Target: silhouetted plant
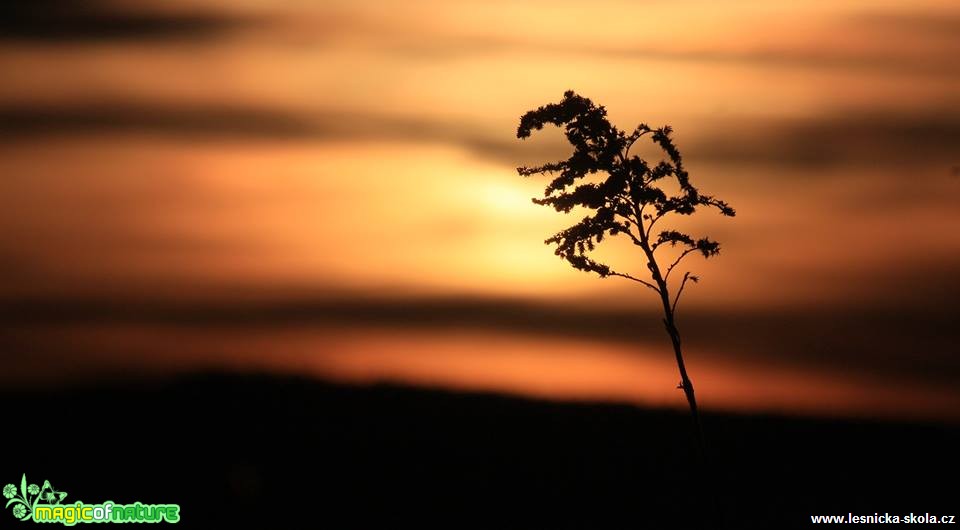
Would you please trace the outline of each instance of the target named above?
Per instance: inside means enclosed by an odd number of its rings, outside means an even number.
[[[541,198],[532,200],[537,204],[550,206],[559,212],[568,213],[576,206],[593,211],[578,223],[554,235],[544,243],[556,245],[555,253],[577,269],[595,273],[602,277],[618,276],[639,283],[656,293],[663,307],[664,324],[672,342],[681,378],[678,388],[684,391],[697,431],[701,452],[705,455],[706,449],[693,385],[687,373],[681,349],[681,339],[675,320],[677,305],[687,283],[699,280],[688,271],[672,283],[677,287],[671,298],[671,274],[689,254],[699,253],[706,259],[720,252],[719,243],[705,237],[697,238],[673,229],[661,229],[656,235],[653,228],[670,214],[691,215],[701,207],[715,208],[723,215],[732,217],[736,213],[727,203],[700,192],[691,184],[680,153],[670,137],[672,130],[669,126],[654,129],[643,123],[628,134],[611,125],[606,116],[605,108],[568,90],[560,103],[550,104],[528,112],[521,117],[516,137],[524,139],[549,123],[563,128],[567,139],[575,150],[567,160],[518,169],[519,175],[555,174]],[[605,236],[625,236],[641,250],[646,262],[648,279],[640,278],[591,258],[590,253]],[[664,152],[665,158],[652,166],[645,160],[629,153],[631,148],[640,138],[648,138]],[[679,248],[679,254],[673,259],[658,261],[657,250],[665,246]],[[674,179],[679,186],[679,194],[671,195],[661,187],[668,179]],[[599,182],[588,182],[582,179],[599,173]]]

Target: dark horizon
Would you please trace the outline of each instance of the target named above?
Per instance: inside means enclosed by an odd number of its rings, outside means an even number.
[[[307,521],[344,528],[366,528],[413,520],[423,528],[484,528],[510,526],[562,528],[684,527],[769,528],[810,528],[811,515],[954,514],[956,497],[942,485],[942,474],[955,471],[958,427],[908,422],[869,422],[712,413],[704,417],[715,461],[709,474],[695,466],[688,413],[600,403],[563,403],[492,394],[384,385],[348,385],[319,382],[306,377],[208,373],[167,379],[127,377],[122,381],[51,391],[0,391],[4,403],[29,403],[46,411],[70,403],[76,410],[109,411],[115,424],[124,418],[176,418],[176,424],[160,430],[153,421],[133,421],[117,431],[98,428],[91,422],[73,426],[71,443],[82,441],[120,462],[137,461],[148,451],[151,466],[110,465],[90,474],[88,461],[75,455],[60,457],[65,441],[42,436],[30,448],[51,456],[28,462],[4,462],[0,467],[7,482],[25,473],[29,481],[48,479],[68,495],[64,502],[110,500],[117,502],[175,502],[180,506],[181,528],[266,526],[300,527]],[[290,492],[305,496],[316,510],[309,515],[291,509]],[[715,513],[704,507],[710,490],[720,509]],[[692,495],[691,480],[702,483]]]

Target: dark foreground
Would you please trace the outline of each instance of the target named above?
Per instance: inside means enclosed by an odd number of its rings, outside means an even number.
[[[721,415],[705,417],[716,468],[710,475],[718,516],[697,484],[705,483],[694,460],[689,421],[684,414],[613,405],[561,404],[487,395],[472,395],[381,386],[363,388],[331,385],[302,379],[255,376],[197,376],[170,382],[138,382],[67,391],[1,393],[5,412],[0,483],[18,483],[25,472],[29,482],[49,480],[56,489],[68,492],[65,502],[179,503],[183,515],[178,527],[343,528],[696,528],[704,517],[721,518],[727,528],[808,528],[811,514],[938,513],[959,515],[960,427],[827,421]],[[0,513],[1,527],[30,527]]]

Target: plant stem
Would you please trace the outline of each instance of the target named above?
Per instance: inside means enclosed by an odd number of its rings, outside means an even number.
[[[693,384],[688,375],[686,370],[681,348],[680,335],[673,319],[673,314],[668,310],[664,322],[667,332],[670,336],[681,378],[680,385],[688,402],[697,435],[698,443],[698,447],[702,458],[706,461],[706,442],[701,423]]]
[[[669,287],[656,261],[648,239],[645,235],[641,241],[641,246],[648,260],[648,267],[654,281],[657,285],[664,313],[663,321],[667,332],[670,337],[681,379],[680,387],[684,392],[689,405],[697,442],[698,455],[704,480],[700,481],[700,486],[704,489],[703,494],[709,503],[710,515],[708,522],[713,525],[720,525],[718,507],[709,484],[710,478],[710,462],[708,458],[707,445],[700,417],[693,384],[687,373],[682,353],[680,333],[675,323],[673,306],[670,300]]]
[[[666,330],[671,340],[681,380],[680,386],[684,393],[689,405],[696,433],[700,456],[706,462],[707,455],[705,438],[702,427],[693,383],[688,375],[682,353],[680,333],[675,324],[674,316],[669,297],[668,287],[665,280],[661,277],[659,269],[653,261],[653,276],[660,289],[661,300],[665,316],[663,320]]]

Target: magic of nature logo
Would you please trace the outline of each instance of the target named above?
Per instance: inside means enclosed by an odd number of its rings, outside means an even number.
[[[14,517],[22,521],[30,520],[41,523],[59,523],[70,526],[80,523],[100,523],[104,522],[123,523],[157,523],[161,522],[176,523],[180,521],[180,507],[176,504],[149,504],[137,502],[130,504],[119,504],[109,501],[93,504],[80,501],[65,503],[67,492],[56,490],[48,480],[44,480],[41,486],[28,482],[25,474],[22,474],[19,488],[14,484],[6,484],[2,490],[4,498],[8,499],[5,508],[10,508]]]

